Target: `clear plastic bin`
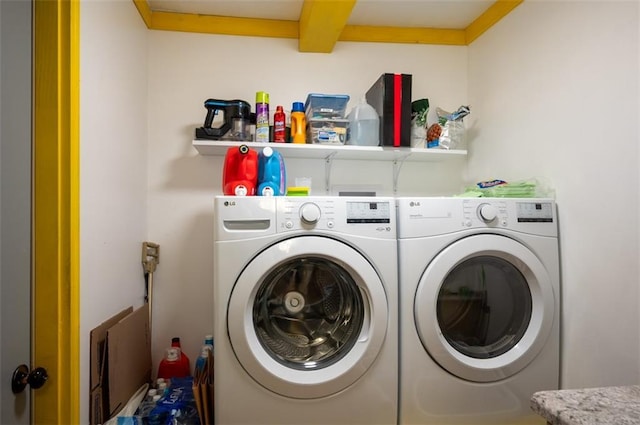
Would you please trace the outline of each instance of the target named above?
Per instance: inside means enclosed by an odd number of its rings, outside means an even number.
[[[321,144],[345,144],[347,137],[347,133],[349,122],[347,119],[316,119],[314,120],[309,120],[307,124],[307,137],[308,143]]]

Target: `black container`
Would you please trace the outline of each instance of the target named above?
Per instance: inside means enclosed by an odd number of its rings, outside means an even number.
[[[366,93],[366,99],[369,104],[374,107],[380,118],[380,137],[382,146],[407,147],[411,147],[411,118],[412,74],[398,74],[384,73]]]

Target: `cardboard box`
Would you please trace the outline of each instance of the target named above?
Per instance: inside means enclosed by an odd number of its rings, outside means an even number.
[[[411,147],[411,107],[412,85],[412,75],[408,74],[397,74],[385,73],[379,78],[371,88],[367,91],[366,96],[367,103],[374,107],[380,118],[380,137],[382,146],[407,147]]]
[[[134,311],[132,307],[127,308],[109,319],[91,331],[90,336],[90,425],[101,424],[122,409],[140,387],[151,380],[151,357],[149,315],[148,305],[146,304]]]

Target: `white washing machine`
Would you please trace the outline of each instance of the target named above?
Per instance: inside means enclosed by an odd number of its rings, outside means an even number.
[[[401,424],[457,424],[489,425],[525,423],[538,423],[541,419],[530,410],[530,399],[535,391],[559,389],[560,339],[560,294],[558,230],[555,202],[550,199],[442,198],[397,198],[400,296],[400,397],[399,420]]]
[[[234,424],[397,424],[398,374],[398,316],[396,212],[394,198],[332,197],[234,197],[222,196],[215,199],[214,289],[215,299],[215,423],[219,425]]]

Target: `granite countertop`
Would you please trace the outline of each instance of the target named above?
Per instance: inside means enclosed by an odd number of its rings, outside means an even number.
[[[548,424],[555,425],[640,425],[640,385],[620,386],[569,390],[541,391],[534,394],[531,400],[531,406],[532,410],[547,420]]]

